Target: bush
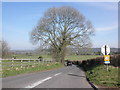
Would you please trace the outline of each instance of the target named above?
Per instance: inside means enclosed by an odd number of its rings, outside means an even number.
[[[104,58],[102,57],[97,58],[88,60],[81,61],[83,62],[79,65],[82,66],[86,71],[87,68],[96,66],[97,65],[104,65]],[[111,56],[110,65],[117,67],[120,67],[120,60],[119,62],[120,55],[113,55]]]
[[[41,61],[44,59],[42,58],[44,57],[40,56],[37,58]]]
[[[110,63],[111,61],[110,65],[112,65],[116,67],[120,67],[120,59],[119,61],[120,55],[114,55],[112,56],[111,57]]]

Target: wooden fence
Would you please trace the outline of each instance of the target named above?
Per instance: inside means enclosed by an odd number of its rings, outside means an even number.
[[[2,68],[0,69],[7,70],[5,69],[18,68],[23,68],[27,67],[27,68],[31,67],[35,67],[35,66],[39,65],[39,66],[43,64],[51,63],[54,61],[50,60],[46,60],[34,59],[1,59],[0,61],[0,65]]]

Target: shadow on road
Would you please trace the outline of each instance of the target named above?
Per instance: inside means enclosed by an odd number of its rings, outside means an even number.
[[[83,77],[86,78],[86,76],[82,76],[73,74],[67,74],[67,75],[79,77]]]

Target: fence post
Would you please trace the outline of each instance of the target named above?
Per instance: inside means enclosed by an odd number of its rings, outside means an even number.
[[[21,67],[22,69],[22,64],[23,60],[21,58]]]
[[[2,60],[0,60],[0,68],[2,65]]]
[[[12,60],[12,67],[13,69],[13,64],[14,62],[12,58]]]
[[[44,62],[44,58],[41,63],[41,67],[42,66]]]
[[[35,59],[34,61],[34,68],[35,66]]]
[[[30,60],[32,59],[29,59],[29,63],[28,67],[30,67]]]
[[[39,58],[38,61],[38,67],[40,63],[40,62]]]

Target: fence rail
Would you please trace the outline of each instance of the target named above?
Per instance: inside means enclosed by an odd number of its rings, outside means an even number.
[[[1,65],[3,70],[14,68],[19,68],[30,67],[34,67],[38,65],[41,66],[39,65],[46,64],[54,62],[52,60],[48,60],[42,59],[44,60],[38,59],[0,59],[0,65]]]

